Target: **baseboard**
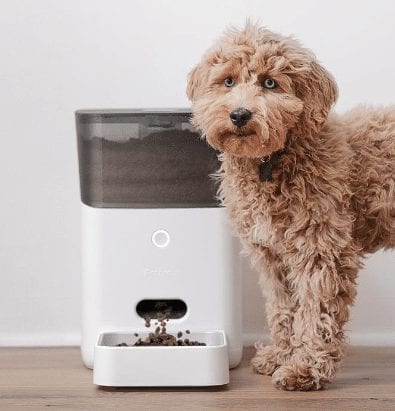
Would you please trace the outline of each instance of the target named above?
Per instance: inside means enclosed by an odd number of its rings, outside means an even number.
[[[18,335],[0,336],[0,346],[5,347],[25,347],[36,346],[40,347],[61,346],[80,346],[81,337],[79,333],[72,333],[62,334],[56,333],[58,334],[40,334],[42,335],[34,334],[36,335],[28,334],[24,335],[22,334]]]
[[[358,346],[395,346],[395,332],[381,333],[369,333],[365,334],[361,333],[353,333],[349,332],[346,337],[346,341],[351,345]],[[243,334],[243,342],[244,346],[253,346],[257,342],[261,342],[266,345],[266,344],[270,344],[270,337],[268,334],[248,333]]]
[[[5,347],[18,347],[39,346],[43,347],[56,346],[80,346],[81,337],[79,333],[69,333],[67,334],[54,334],[30,335],[4,336],[0,336],[0,346]],[[365,346],[395,346],[395,332],[390,332],[388,333],[379,333],[375,334],[371,333],[367,334],[357,333],[349,333],[347,336],[348,343],[352,345]],[[243,334],[243,346],[252,346],[257,342],[261,342],[264,344],[270,344],[270,337],[268,334],[248,333]]]
[[[376,333],[378,334],[372,333],[365,334],[359,333],[348,333],[348,341],[351,345],[368,346],[395,346],[395,332],[389,332],[387,333]]]
[[[250,346],[254,346],[255,343],[260,342],[261,342],[266,345],[270,344],[270,337],[268,334],[248,333],[244,333],[243,336],[243,345],[246,347]]]

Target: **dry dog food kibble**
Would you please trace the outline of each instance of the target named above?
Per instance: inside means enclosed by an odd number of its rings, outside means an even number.
[[[207,344],[197,341],[193,341],[188,338],[182,340],[181,338],[183,334],[180,330],[176,336],[167,333],[166,328],[170,312],[169,310],[157,312],[156,317],[160,323],[156,322],[154,324],[156,327],[154,332],[150,332],[148,336],[143,340],[140,336],[134,344],[128,344],[124,342],[115,345],[119,347],[142,346],[204,346]],[[144,319],[145,323],[145,327],[150,328],[151,326],[151,319],[149,316],[145,316]],[[190,330],[186,330],[185,333],[190,335]],[[134,333],[135,338],[139,336],[138,333]]]

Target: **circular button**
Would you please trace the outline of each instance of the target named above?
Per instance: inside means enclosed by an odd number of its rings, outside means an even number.
[[[152,236],[152,241],[154,245],[160,248],[164,248],[165,247],[169,244],[170,240],[170,237],[167,231],[163,230],[158,230],[154,232]]]

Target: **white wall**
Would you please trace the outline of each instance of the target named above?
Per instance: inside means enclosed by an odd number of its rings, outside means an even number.
[[[79,340],[80,281],[79,200],[76,148],[73,113],[74,109],[93,107],[188,106],[184,92],[186,75],[213,39],[229,24],[241,25],[248,16],[259,18],[262,24],[287,34],[294,33],[313,50],[338,79],[341,92],[338,108],[341,112],[359,102],[382,104],[394,103],[395,78],[394,35],[395,4],[392,0],[360,1],[256,0],[233,0],[103,1],[1,0],[0,29],[0,138],[0,214],[0,344],[77,344]],[[373,256],[361,274],[359,297],[350,327],[353,342],[360,343],[395,344],[395,252]],[[245,337],[249,341],[266,332],[261,298],[256,285],[256,276],[245,261],[244,284]]]

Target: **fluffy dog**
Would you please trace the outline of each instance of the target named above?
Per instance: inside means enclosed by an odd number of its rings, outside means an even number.
[[[248,23],[243,30],[230,29],[205,55],[189,76],[187,94],[193,104],[193,121],[209,144],[221,152],[220,186],[219,195],[229,214],[232,225],[260,273],[260,283],[267,301],[266,310],[273,342],[271,346],[256,345],[257,352],[251,364],[258,373],[270,375],[277,386],[289,390],[316,390],[332,380],[344,353],[344,326],[349,317],[349,307],[355,299],[357,274],[364,256],[381,248],[387,249],[395,246],[395,107],[377,109],[360,107],[340,116],[329,112],[338,95],[335,79],[317,61],[314,55],[297,41]]]

